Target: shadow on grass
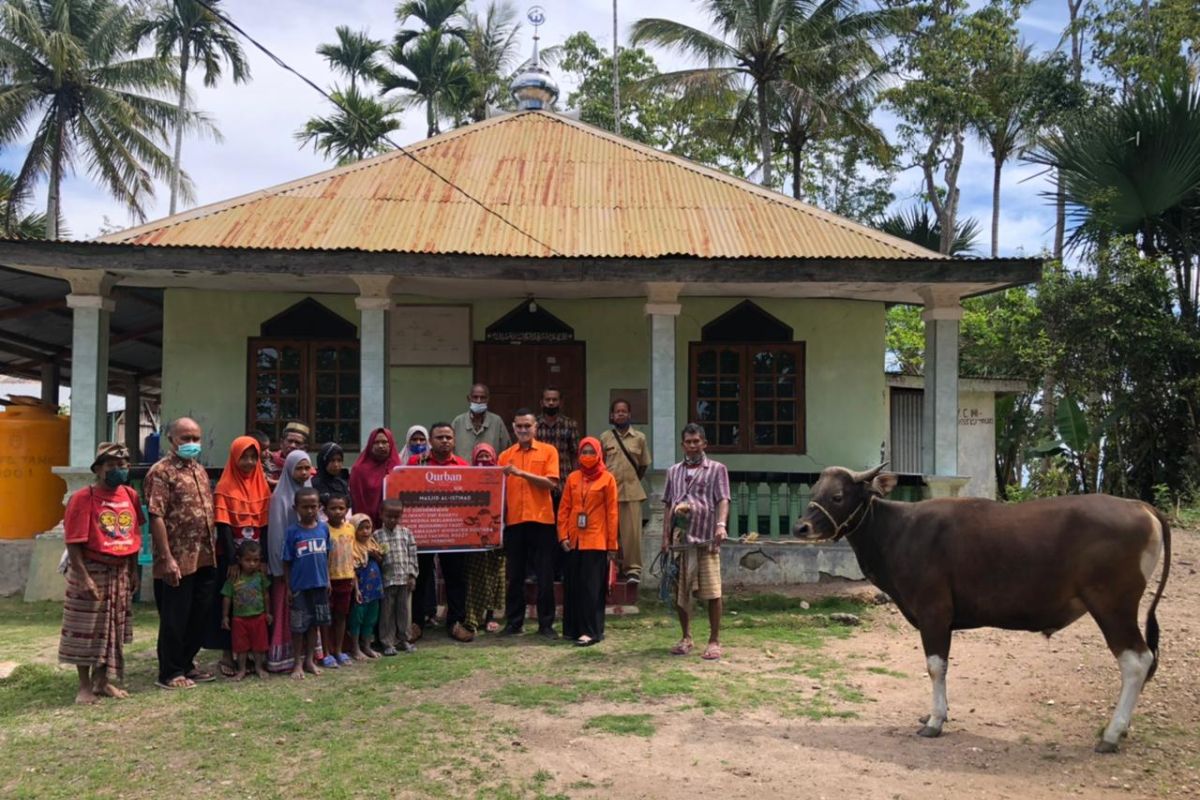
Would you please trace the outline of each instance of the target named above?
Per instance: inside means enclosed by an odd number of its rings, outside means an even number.
[[[47,665],[37,664],[21,664],[15,668],[9,677],[0,681],[0,725],[19,715],[31,712],[72,706],[77,684],[75,671],[57,670]]]

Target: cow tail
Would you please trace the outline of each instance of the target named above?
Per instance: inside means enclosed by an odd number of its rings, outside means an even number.
[[[1170,569],[1171,551],[1170,527],[1168,518],[1156,509],[1155,513],[1162,527],[1163,543],[1163,562],[1160,580],[1156,591],[1148,610],[1145,635],[1147,645],[1152,653],[1153,660],[1146,677],[1147,682],[1154,677],[1158,664],[1159,642],[1160,629],[1156,616],[1156,608],[1164,591]]]

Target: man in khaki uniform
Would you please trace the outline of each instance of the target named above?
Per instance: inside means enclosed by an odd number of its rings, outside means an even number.
[[[621,568],[628,582],[634,584],[640,583],[642,567],[642,504],[647,497],[641,481],[652,462],[646,436],[632,427],[629,401],[616,398],[610,407],[610,418],[613,428],[602,433],[600,439],[604,452],[605,464],[616,480],[618,488],[619,512],[619,539],[621,554]]]

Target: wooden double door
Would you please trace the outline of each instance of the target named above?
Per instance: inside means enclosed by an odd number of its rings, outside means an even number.
[[[509,425],[517,408],[527,407],[540,414],[542,390],[550,386],[558,387],[562,394],[562,413],[578,421],[582,432],[586,427],[586,371],[584,342],[538,343],[511,343],[476,342],[474,346],[474,382],[487,384],[491,392],[489,407]]]

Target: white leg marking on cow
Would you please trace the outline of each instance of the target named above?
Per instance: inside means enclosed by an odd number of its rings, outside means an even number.
[[[1146,581],[1149,582],[1163,552],[1163,531],[1161,523],[1157,516],[1147,509],[1146,513],[1151,519],[1151,535],[1141,555],[1140,562],[1141,571]]]
[[[1129,728],[1134,708],[1153,660],[1153,656],[1149,651],[1139,652],[1132,650],[1125,650],[1117,658],[1121,673],[1122,687],[1113,717],[1102,737],[1103,742],[1114,746],[1118,744],[1120,738]]]
[[[946,687],[947,663],[942,657],[936,655],[927,657],[927,669],[932,682],[932,706],[930,716],[925,727],[939,732],[948,716],[948,705]]]

